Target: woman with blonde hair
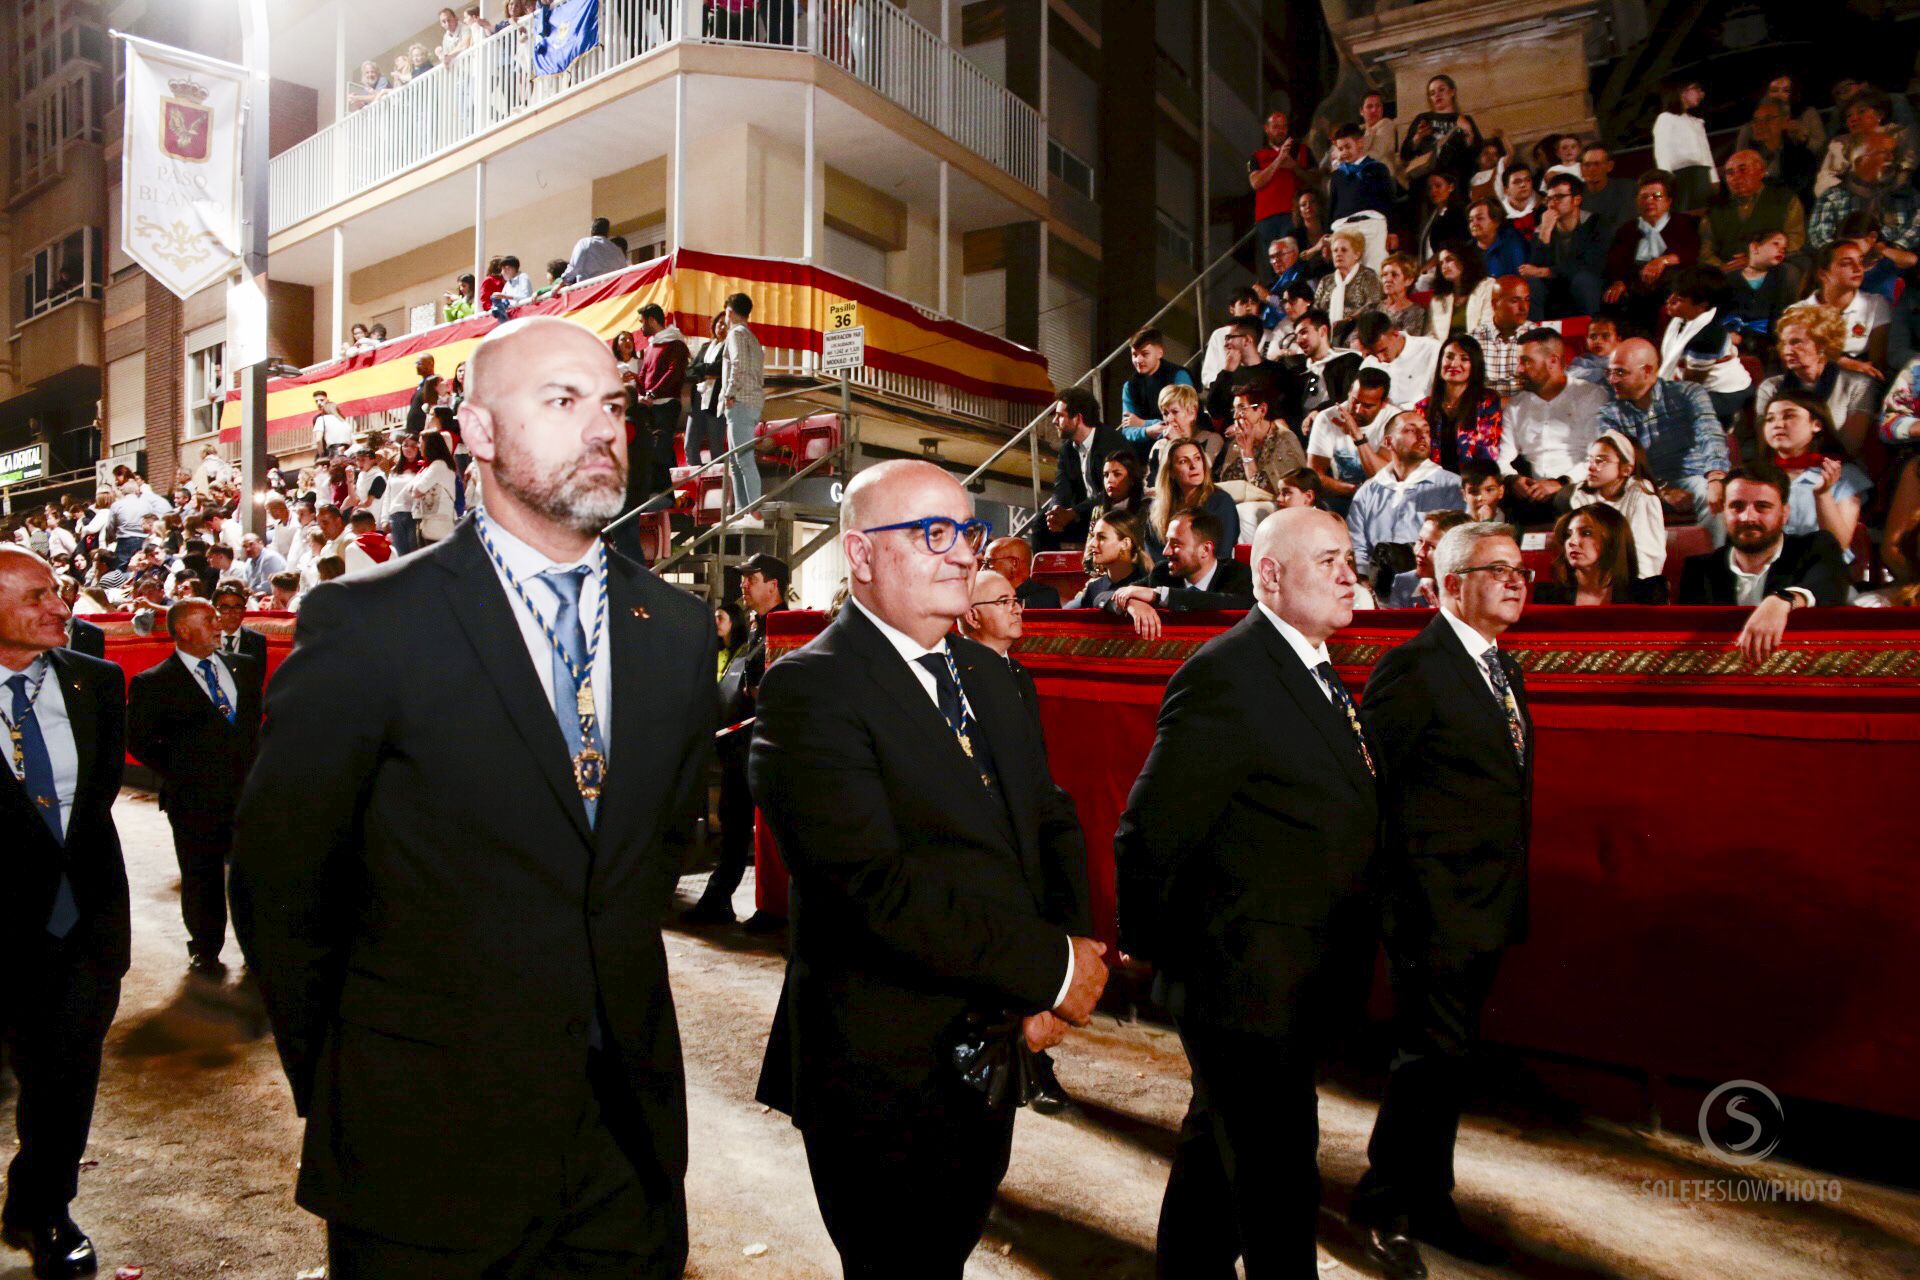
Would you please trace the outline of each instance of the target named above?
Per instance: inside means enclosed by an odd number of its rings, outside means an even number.
[[[1363,264],[1366,247],[1365,237],[1357,230],[1345,228],[1331,232],[1328,238],[1328,259],[1332,266],[1331,272],[1318,280],[1315,291],[1314,307],[1327,313],[1330,322],[1337,326],[1356,319],[1364,312],[1378,307],[1384,294],[1378,275]]]
[[[1754,423],[1762,422],[1771,400],[1789,391],[1814,396],[1825,403],[1835,432],[1851,458],[1860,458],[1873,422],[1879,389],[1869,376],[1840,366],[1847,339],[1846,321],[1841,312],[1816,302],[1801,302],[1785,309],[1776,322],[1777,354],[1783,372],[1761,381],[1755,396]]]
[[[1145,468],[1149,492],[1156,492],[1165,457],[1175,443],[1185,440],[1194,440],[1203,451],[1210,471],[1226,448],[1226,440],[1202,413],[1198,389],[1188,384],[1175,384],[1162,388],[1156,400],[1162,423],[1161,434],[1149,451]]]
[[[1208,462],[1200,444],[1193,440],[1178,440],[1169,447],[1162,460],[1148,517],[1152,538],[1163,545],[1171,519],[1183,511],[1208,510],[1222,525],[1222,550],[1228,555],[1239,540],[1239,519],[1236,505],[1231,496],[1214,484]]]
[[[1393,253],[1385,259],[1378,273],[1383,295],[1378,308],[1388,316],[1396,329],[1413,336],[1425,336],[1431,333],[1431,318],[1427,307],[1413,300],[1410,295],[1419,274],[1419,266],[1412,257],[1403,253]]]

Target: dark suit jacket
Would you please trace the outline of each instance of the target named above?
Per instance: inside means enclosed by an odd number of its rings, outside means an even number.
[[[226,665],[236,685],[235,720],[230,724],[217,709],[204,686],[178,658],[177,651],[132,679],[128,690],[129,748],[134,757],[161,776],[160,803],[174,821],[221,831],[232,821],[255,749],[261,717],[263,669],[244,656],[215,654],[213,661]]]
[[[1216,561],[1215,571],[1205,590],[1195,590],[1175,574],[1165,562],[1156,565],[1149,577],[1148,586],[1169,588],[1165,607],[1172,611],[1246,610],[1255,607],[1251,567],[1230,556]]]
[[[1149,571],[1136,569],[1133,573],[1117,581],[1106,575],[1089,579],[1083,588],[1065,607],[1074,609],[1085,608],[1105,608],[1113,593],[1121,587],[1135,585],[1146,585],[1149,578]]]
[[[97,625],[75,615],[69,622],[69,642],[66,647],[75,652],[98,659],[105,659],[105,631]]]
[[[62,648],[48,651],[52,667],[47,679],[58,679],[72,729],[79,765],[79,776],[63,843],[55,840],[11,768],[0,768],[0,843],[7,851],[0,859],[0,963],[13,976],[25,972],[23,953],[45,935],[63,868],[70,881],[81,917],[66,946],[86,971],[105,977],[119,977],[128,970],[130,953],[129,896],[121,849],[111,811],[119,790],[125,759],[126,704],[124,674],[119,666]],[[0,1011],[9,1002],[0,993]]]
[[[957,637],[949,639],[981,741],[999,779],[1000,799],[985,786],[922,685],[865,614],[851,603],[816,640],[768,668],[748,766],[751,788],[792,875],[790,962],[757,1093],[761,1102],[788,1112],[802,1128],[828,1124],[843,1133],[887,1130],[900,1119],[948,1113],[948,1101],[975,1100],[945,1055],[954,1030],[968,1013],[1029,1015],[1052,1007],[1068,970],[1068,936],[1089,932],[1084,841],[1070,802],[1051,783],[1043,744],[1004,659],[986,647]]]
[[[1821,529],[1811,533],[1784,537],[1780,555],[1769,568],[1764,588],[1768,594],[1791,587],[1803,587],[1813,594],[1815,604],[1822,607],[1842,606],[1847,600],[1847,570],[1843,552],[1832,535]],[[1678,602],[1684,605],[1735,605],[1737,586],[1730,564],[1732,546],[1724,546],[1712,552],[1687,558],[1683,566]]]
[[[254,663],[263,677],[267,669],[267,638],[261,633],[243,625],[238,632],[239,638],[240,654]],[[224,635],[220,638],[224,641]]]
[[[1626,283],[1629,294],[1643,294],[1648,292],[1641,283],[1639,273],[1642,264],[1634,261],[1641,239],[1638,221],[1635,215],[1616,230],[1606,256],[1606,281]],[[1661,236],[1669,252],[1677,256],[1682,267],[1696,264],[1701,250],[1696,219],[1676,211],[1671,214]],[[1656,291],[1664,295],[1674,267],[1665,275]]]
[[[1436,615],[1426,628],[1385,655],[1373,669],[1360,710],[1378,750],[1385,841],[1395,870],[1384,885],[1387,939],[1398,951],[1444,964],[1525,940],[1528,918],[1527,870],[1535,735],[1519,666],[1502,650],[1501,660],[1527,730],[1524,765],[1513,751],[1504,710],[1446,618]]]
[[[610,549],[605,637],[614,658],[607,789],[590,826],[565,745],[508,599],[471,520],[434,547],[313,590],[300,611],[294,650],[274,677],[263,743],[240,807],[230,890],[236,929],[266,1004],[297,1106],[308,1120],[297,1202],[326,1219],[419,1246],[474,1248],[517,1240],[531,1204],[549,1193],[590,1096],[588,1035],[597,1011],[626,1098],[604,1114],[642,1178],[676,1196],[686,1153],[683,1073],[659,927],[681,869],[670,835],[702,794],[716,718],[714,626],[706,606]],[[399,653],[432,653],[400,682],[372,679]]]
[[[1124,443],[1117,429],[1103,425],[1096,425],[1085,446],[1085,451],[1091,458],[1090,468],[1096,480],[1090,490],[1083,474],[1082,446],[1075,444],[1071,439],[1063,440],[1058,457],[1054,490],[1054,505],[1073,508],[1082,520],[1090,518],[1093,508],[1106,500],[1099,482],[1100,471],[1106,456]]]
[[[1281,1035],[1296,1026],[1302,978],[1338,952],[1363,956],[1374,934],[1366,904],[1379,833],[1376,788],[1348,721],[1263,611],[1255,611],[1201,648],[1172,677],[1160,708],[1155,741],[1118,824],[1115,841],[1120,933],[1124,950],[1152,961],[1168,982],[1168,1001],[1181,1016],[1255,1032]],[[1352,966],[1354,981],[1365,970],[1362,958]]]
[[[1056,588],[1030,578],[1015,589],[1015,594],[1022,602],[1025,608],[1036,609],[1062,608],[1061,598]]]

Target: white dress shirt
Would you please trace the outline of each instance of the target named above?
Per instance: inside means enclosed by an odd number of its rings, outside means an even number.
[[[1217,558],[1202,574],[1195,578],[1184,581],[1180,588],[1201,591],[1207,590],[1220,567]],[[1154,589],[1160,604],[1165,605],[1169,597],[1171,586],[1159,586]]]
[[[1511,471],[1514,460],[1524,457],[1529,461],[1534,478],[1564,478],[1577,485],[1585,480],[1587,450],[1600,433],[1598,414],[1611,398],[1606,387],[1570,378],[1558,394],[1548,401],[1532,391],[1520,391],[1508,400],[1499,457],[1503,471]]]
[[[1318,670],[1320,665],[1331,661],[1329,652],[1323,642],[1318,644],[1311,642],[1299,631],[1276,614],[1263,602],[1256,602],[1256,607],[1271,623],[1305,666],[1309,674],[1331,703],[1335,701],[1332,691],[1327,688]]]
[[[932,674],[919,663],[918,658],[931,654],[944,655],[948,653],[945,636],[937,647],[927,648],[879,618],[856,598],[850,595],[847,601],[848,606],[856,609],[869,620],[901,658],[936,708],[939,704],[937,684]],[[1067,938],[1068,952],[1066,972],[1052,1007],[1057,1008],[1065,999],[1075,976],[1075,963],[1071,936]]]
[[[613,664],[609,628],[602,627],[596,648],[594,627],[600,612],[600,574],[605,562],[605,546],[598,538],[585,556],[568,564],[558,564],[496,523],[481,516],[482,526],[497,552],[541,613],[531,613],[492,558],[488,557],[506,595],[538,679],[549,705],[554,699],[553,674],[554,650],[541,624],[553,625],[560,605],[554,593],[538,576],[544,572],[587,566],[590,571],[585,577],[578,602],[579,622],[593,656],[590,680],[604,755],[611,764]]]
[[[231,672],[215,651],[215,655],[210,658],[219,683],[230,707],[237,710],[238,704],[237,686]],[[175,656],[187,668],[195,686],[213,702],[212,696],[199,666],[201,659],[194,657],[182,649],[176,648]]]
[[[1384,363],[1370,356],[1362,361],[1362,368],[1371,367],[1383,369],[1388,373],[1390,380],[1388,399],[1396,404],[1410,406],[1429,395],[1440,351],[1440,341],[1434,337],[1421,335],[1406,335],[1400,356],[1391,363]]]
[[[78,751],[59,675],[45,654],[36,657],[24,671],[28,679],[33,719],[37,722],[50,762],[59,808],[60,829],[64,838],[69,823],[79,775]],[[4,682],[22,671],[0,664],[0,714],[12,728],[12,691]],[[10,744],[1,752],[12,774],[24,784],[24,768],[16,765]]]
[[[1440,612],[1460,640],[1490,693],[1504,705],[1504,700],[1493,682],[1492,676],[1485,666],[1484,656],[1488,651],[1497,649],[1497,645],[1458,617],[1443,603]]]
[[[1735,582],[1736,603],[1743,606],[1757,606],[1768,598],[1765,586],[1768,573],[1784,550],[1784,542],[1777,543],[1772,553],[1756,573],[1747,573],[1741,569],[1730,551],[1727,561]],[[1794,586],[1784,589],[1801,598],[1804,605],[1811,607],[1816,603],[1812,592],[1806,588]]]

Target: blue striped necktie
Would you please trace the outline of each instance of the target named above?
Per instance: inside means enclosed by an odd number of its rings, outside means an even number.
[[[17,673],[6,682],[12,694],[11,719],[15,759],[22,768],[22,781],[29,798],[57,843],[64,846],[65,836],[51,760],[29,696],[27,675]],[[64,869],[61,874],[52,911],[47,924],[47,931],[57,938],[65,938],[77,923],[79,916],[71,882]]]
[[[216,708],[230,725],[235,722],[236,711],[223,690],[212,658],[202,658],[198,666]]]

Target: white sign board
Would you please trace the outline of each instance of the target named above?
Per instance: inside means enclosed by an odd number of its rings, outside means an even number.
[[[823,335],[822,346],[822,370],[829,373],[848,372],[858,369],[864,364],[865,336],[864,326],[857,326],[852,328],[826,331]]]
[[[131,39],[122,41],[126,62],[121,229],[124,252],[164,286],[183,299],[218,281],[236,265],[240,247],[240,168],[242,76],[186,52]]]

